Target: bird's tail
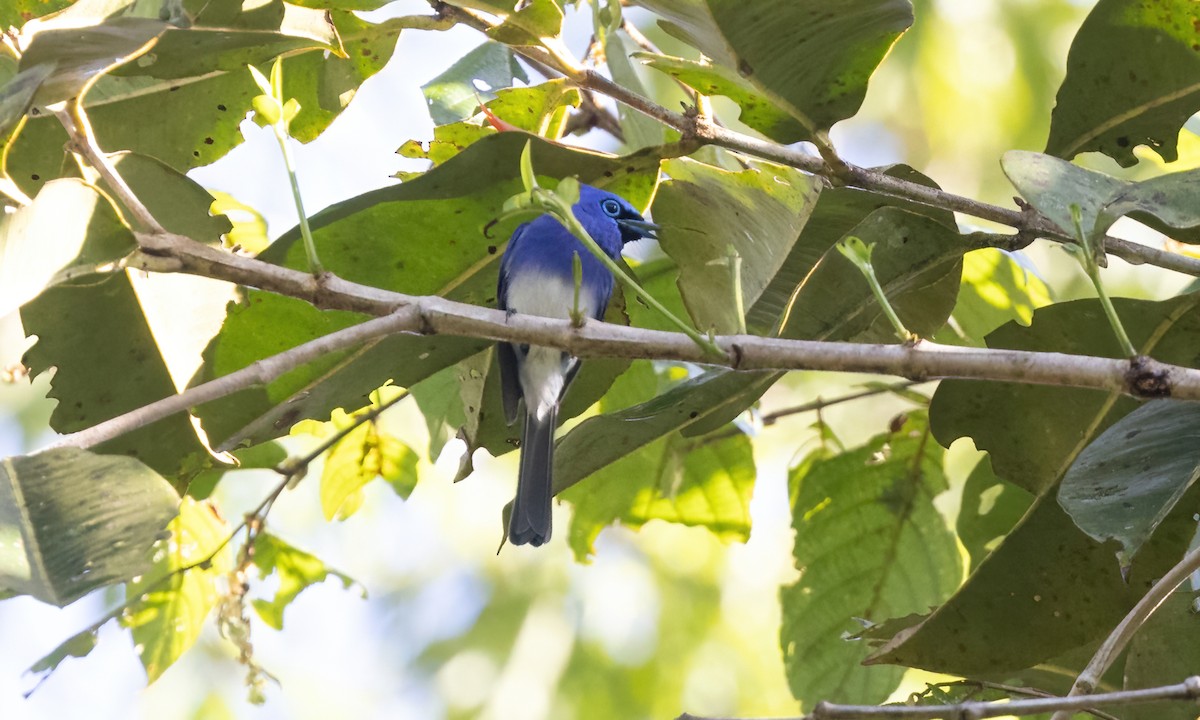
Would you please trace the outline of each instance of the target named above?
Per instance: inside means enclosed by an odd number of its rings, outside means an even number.
[[[557,407],[552,405],[545,417],[538,419],[535,412],[527,411],[521,453],[517,493],[513,502],[509,525],[509,540],[516,545],[530,544],[540,546],[549,540],[551,535],[551,506],[554,433],[556,423]]]

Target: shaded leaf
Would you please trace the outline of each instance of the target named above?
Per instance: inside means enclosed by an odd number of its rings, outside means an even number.
[[[1195,80],[1200,71],[1200,29],[1195,22],[1196,10],[1192,0],[1099,0],[1074,37],[1067,61],[1067,74],[1057,95],[1046,152],[1068,159],[1087,151],[1101,151],[1126,168],[1138,162],[1132,150],[1139,145],[1147,145],[1169,163],[1177,159],[1177,137],[1182,126],[1200,107],[1200,87]]]
[[[794,559],[802,578],[781,591],[783,622],[780,638],[789,682],[794,696],[807,708],[822,700],[875,704],[884,701],[898,684],[904,671],[898,668],[864,668],[860,664],[870,650],[863,641],[848,639],[862,627],[858,619],[875,623],[907,613],[924,611],[952,593],[960,581],[961,563],[955,542],[932,501],[949,487],[942,468],[943,450],[932,441],[923,413],[912,414],[899,432],[877,436],[860,448],[834,455],[818,448],[789,472],[795,533]]]
[[[331,575],[342,581],[344,589],[349,589],[357,583],[347,575],[329,568],[318,558],[289,544],[276,536],[266,533],[258,533],[255,538],[253,560],[261,578],[266,578],[274,574],[279,577],[279,586],[274,597],[269,601],[261,599],[252,600],[254,608],[265,623],[276,630],[283,630],[283,612],[301,592],[312,585],[324,581]]]
[[[749,503],[755,478],[755,467],[749,438],[740,432],[692,438],[677,432],[667,434],[613,462],[561,494],[575,507],[569,531],[569,542],[577,558],[582,561],[592,554],[594,542],[603,528],[617,522],[634,530],[653,519],[707,528],[724,540],[746,541],[750,531]],[[659,382],[652,366],[638,362],[622,375],[601,402],[601,412],[612,413],[649,400],[657,393]]]
[[[1100,214],[1106,202],[1117,193],[1128,186],[1127,182],[1102,173],[1086,169],[1052,156],[1026,151],[1013,150],[1005,153],[1001,161],[1003,170],[1024,199],[1072,238],[1075,233],[1070,207],[1075,204],[1080,208],[1082,229],[1093,235],[1106,229],[1098,226]]]
[[[1017,524],[1033,502],[1034,498],[1029,492],[995,475],[989,458],[983,457],[969,475],[963,487],[961,503],[956,525],[956,533],[970,557],[970,569],[972,573]]]
[[[1179,401],[1160,400],[1147,403],[1116,422],[1084,449],[1066,472],[1058,491],[1058,500],[1079,528],[1098,541],[1117,540],[1122,547],[1117,555],[1122,567],[1127,568],[1140,548],[1150,537],[1200,475],[1200,442],[1200,404]]]
[[[810,275],[832,247],[874,211],[884,207],[895,207],[926,216],[952,228],[956,226],[952,214],[874,193],[844,187],[824,189],[809,221],[786,259],[757,302],[748,307],[747,319],[750,329],[766,334],[776,328],[779,319],[798,301],[798,289],[808,284]],[[932,180],[906,166],[899,165],[878,169],[888,175],[935,187]],[[869,295],[869,289],[859,276],[853,284]]]
[[[737,69],[738,74],[805,126],[805,134],[775,139],[790,143],[807,138],[813,130],[823,129],[855,114],[862,102],[869,77],[895,40],[913,23],[912,6],[907,0],[842,0],[834,13],[823,0],[762,0],[749,7],[739,0],[636,0],[638,4],[662,16],[660,24],[669,34],[694,46],[720,66]]]
[[[146,671],[149,682],[153,682],[195,642],[207,617],[219,599],[215,579],[230,569],[229,555],[218,552],[228,536],[229,528],[210,505],[185,497],[179,508],[179,514],[168,526],[170,537],[155,544],[152,569],[143,577],[127,585],[126,596],[134,604],[121,618],[122,624],[131,629],[136,650]]]
[[[665,161],[663,168],[670,179],[661,186],[655,201],[654,218],[662,227],[659,240],[665,252],[675,260],[680,270],[679,285],[685,303],[698,328],[724,334],[737,332],[740,324],[731,278],[729,247],[740,257],[742,295],[745,307],[754,305],[782,266],[817,203],[821,186],[811,177],[782,166],[760,163],[740,172],[730,172],[685,159]]]
[[[997,475],[1037,495],[1058,481],[1079,453],[1106,428],[1139,406],[1135,400],[1101,391],[1030,385],[949,380],[941,382],[931,404],[931,426],[939,442],[946,447],[959,437],[972,437],[978,449],[988,452]],[[988,347],[1121,358],[1121,352],[1097,300],[1080,300],[1051,305],[1036,311],[1030,328],[1011,322],[987,336]],[[1200,296],[1191,294],[1160,302],[1114,299],[1114,305],[1138,350],[1163,362],[1193,366],[1200,364],[1194,348],[1200,347]]]
[[[1167,684],[1180,683],[1195,674],[1195,668],[1200,667],[1200,619],[1195,610],[1195,593],[1180,590],[1170,596],[1140,628],[1131,641],[1125,666],[1124,689],[1129,690],[1157,687]],[[1197,710],[1193,704],[1179,701],[1135,705],[1128,708],[1123,716],[1127,720],[1195,720]]]
[[[878,279],[898,315],[908,329],[923,337],[930,337],[938,331],[952,312],[960,285],[962,256],[970,247],[954,228],[928,216],[911,213],[896,207],[883,207],[870,214],[847,233],[873,245],[872,264]],[[858,268],[838,252],[828,250],[793,293],[788,309],[781,318],[783,338],[896,342],[895,332]]]
[[[109,202],[92,187],[76,179],[62,179],[45,185],[30,205],[0,216],[0,315],[9,314],[37,296],[45,287],[61,284],[98,271],[101,267],[115,262],[136,248],[132,235],[120,221]]]
[[[1097,219],[1096,231],[1105,231],[1122,216],[1130,215],[1164,231],[1163,225],[1179,229],[1192,228],[1200,224],[1200,215],[1194,201],[1200,190],[1200,171],[1188,171],[1155,177],[1141,182],[1130,183],[1106,199]],[[1182,233],[1176,239],[1183,242],[1199,242],[1200,238],[1193,234]]]
[[[100,587],[128,580],[148,569],[147,550],[175,513],[178,497],[162,477],[135,459],[95,454],[69,447],[0,460],[0,541],[0,587],[62,607]]]
[[[5,138],[30,108],[36,93],[46,79],[51,76],[55,68],[54,63],[44,63],[23,69],[11,77],[6,78],[0,90],[0,138]]]
[[[42,65],[52,67],[53,71],[43,80],[35,94],[34,102],[42,107],[75,97],[96,76],[144,55],[154,46],[170,25],[161,20],[139,17],[115,17],[95,25],[76,27],[51,19],[30,22],[23,30],[20,39],[25,48],[18,67],[22,72]]]

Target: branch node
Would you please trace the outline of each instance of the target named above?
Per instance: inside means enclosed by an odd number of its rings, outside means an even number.
[[[1129,366],[1125,379],[1125,384],[1131,394],[1137,397],[1156,399],[1161,398],[1169,398],[1172,394],[1172,384],[1169,370],[1160,366],[1154,359],[1140,355],[1130,359]]]
[[[1185,679],[1183,684],[1189,698],[1195,700],[1200,700],[1200,676],[1191,676]]]

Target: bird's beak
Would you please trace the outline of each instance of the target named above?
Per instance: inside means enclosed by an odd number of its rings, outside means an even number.
[[[661,228],[654,223],[643,220],[626,219],[622,218],[617,220],[618,225],[622,227],[636,232],[643,237],[657,239],[657,233]]]

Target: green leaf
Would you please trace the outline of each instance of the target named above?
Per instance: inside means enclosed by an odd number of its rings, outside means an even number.
[[[636,69],[631,61],[627,42],[623,31],[614,31],[604,34],[604,49],[607,65],[614,81],[628,90],[645,97],[650,97]],[[663,144],[667,138],[664,126],[654,119],[621,103],[617,103],[617,111],[626,146],[630,151]]]
[[[265,217],[254,208],[221,191],[210,190],[213,200],[209,212],[214,216],[224,216],[230,224],[230,229],[224,233],[223,246],[229,249],[239,249],[256,255],[270,244]]]
[[[115,17],[90,27],[72,27],[53,18],[29,23],[22,31],[22,40],[28,43],[19,63],[19,70],[24,71],[41,66],[53,67],[53,71],[39,86],[34,99],[38,105],[45,106],[75,97],[95,77],[144,55],[153,47],[170,26],[161,20],[136,17]],[[57,17],[72,17],[69,11]]]
[[[1196,8],[1191,0],[1100,0],[1089,14],[1073,40],[1067,61],[1067,74],[1057,95],[1046,152],[1069,159],[1082,152],[1095,151],[1104,153],[1126,168],[1138,162],[1132,150],[1139,145],[1147,145],[1169,163],[1177,159],[1177,137],[1182,126],[1200,107],[1200,85],[1196,79],[1200,72],[1200,28],[1195,23]]]
[[[487,30],[487,35],[495,41],[509,45],[541,45],[545,39],[556,38],[561,31],[564,15],[556,0],[530,0],[504,20],[500,25]]]
[[[983,248],[966,253],[963,259],[963,273],[958,297],[952,313],[950,326],[938,333],[935,339],[941,342],[982,347],[987,334],[1009,321],[1028,326],[1032,321],[1034,311],[1049,304],[1051,299],[1049,290],[1043,281],[1010,254],[995,248]]]
[[[808,138],[813,131],[828,128],[836,122],[854,115],[862,103],[869,77],[893,43],[913,22],[912,7],[908,0],[843,0],[832,13],[824,0],[760,0],[750,9],[740,0],[637,0],[637,4],[649,9],[666,19],[658,21],[665,31],[700,50],[718,66],[736,69],[739,75],[804,126],[805,133],[781,140],[789,143]]]
[[[170,36],[181,38],[179,52],[154,60],[152,75],[173,75],[168,78],[139,74],[138,63],[132,63],[118,75],[102,76],[86,97],[86,108],[100,146],[108,151],[130,150],[154,157],[181,171],[215,161],[244,140],[238,125],[250,111],[253,98],[260,93],[242,63],[248,59],[264,65],[286,49],[339,47],[324,13],[272,1],[244,13],[241,4],[206,2],[188,30],[169,29]],[[358,85],[387,61],[400,28],[395,22],[370,25],[345,12],[333,12],[333,23],[355,49],[354,56],[322,58],[322,52],[301,52],[285,58],[286,94],[299,100],[303,108],[291,127],[292,135],[305,142],[315,138],[348,103]],[[74,161],[63,151],[67,138],[56,118],[46,113],[31,118],[12,145],[8,161],[9,174],[27,194],[34,195],[44,182],[73,171]],[[111,14],[136,11],[131,3],[79,2],[46,22],[93,25]],[[188,53],[190,40],[206,43],[223,34],[254,46],[231,49],[229,53]]]
[[[1010,672],[1030,667],[1105,636],[1156,578],[1179,559],[1195,529],[1191,507],[1197,500],[1189,494],[1143,546],[1127,579],[1113,561],[1111,545],[1099,544],[1078,530],[1055,500],[1055,486],[1081,451],[1109,426],[1138,406],[1135,401],[1098,391],[984,382],[944,381],[934,396],[930,411],[934,435],[944,446],[963,436],[971,437],[978,448],[989,452],[996,475],[1041,496],[999,547],[982,563],[955,596],[906,637],[898,636],[878,654],[877,660],[963,675]],[[1055,304],[1037,311],[1029,328],[1010,323],[988,336],[988,346],[1111,357],[1120,355],[1097,300]],[[1185,296],[1162,302],[1118,300],[1116,305],[1140,350],[1168,363],[1194,364],[1200,324],[1197,296]],[[966,633],[975,639],[971,644],[955,642]]]
[[[446,443],[456,435],[470,437],[475,435],[480,421],[485,381],[489,379],[489,368],[493,365],[492,351],[488,349],[437,372],[414,386],[411,392],[425,419],[430,438],[429,449],[429,460],[436,461]]]
[[[1131,641],[1125,666],[1124,689],[1131,690],[1158,687],[1167,684],[1182,682],[1195,673],[1195,668],[1200,666],[1200,619],[1195,612],[1195,592],[1176,592],[1167,599],[1138,631]],[[1196,709],[1190,702],[1162,702],[1130,706],[1122,716],[1128,720],[1195,720]]]
[[[93,187],[75,179],[63,179],[45,185],[31,204],[0,217],[0,316],[9,314],[36,297],[48,286],[59,285],[96,272],[101,268],[117,261],[134,250],[136,244],[131,234],[121,223],[109,202]]]
[[[1002,168],[1021,196],[1069,236],[1074,236],[1074,224],[1071,213],[1071,205],[1078,205],[1081,213],[1081,226],[1094,238],[1108,228],[1099,226],[1099,218],[1106,202],[1128,186],[1127,182],[1102,173],[1086,169],[1052,156],[1026,151],[1013,150],[1005,153],[1001,161]]]
[[[929,217],[950,228],[955,227],[953,214],[869,192],[848,188],[828,188],[822,191],[816,207],[786,259],[757,302],[748,306],[747,321],[752,331],[770,334],[790,307],[799,313],[799,289],[809,287],[817,265],[823,265],[826,254],[842,237],[853,232],[871,213],[882,207],[893,207]],[[905,166],[893,166],[877,169],[889,176],[936,187],[932,180]],[[835,298],[848,287],[859,287],[866,300],[877,307],[869,288],[858,275],[853,275],[853,285],[836,288]],[[818,296],[811,301],[818,306],[827,302]],[[844,339],[843,334],[829,339]]]
[[[69,5],[73,0],[9,0],[0,6],[0,27],[19,27],[26,22],[31,19],[60,10]]]
[[[195,642],[207,617],[219,600],[215,580],[230,569],[229,555],[218,552],[228,537],[229,528],[210,505],[185,497],[179,508],[179,514],[168,527],[171,537],[156,544],[153,557],[154,567],[143,577],[127,586],[125,595],[134,604],[121,618],[122,624],[131,629],[136,650],[147,673],[148,681],[153,682]],[[210,559],[211,564],[201,564]]]
[[[379,477],[385,478],[402,498],[407,499],[417,481],[417,456],[405,443],[382,430],[374,421],[362,423],[334,445],[325,457],[320,489],[321,506],[326,520],[344,520],[357,511],[362,490],[366,484]],[[352,416],[341,420],[334,419],[335,425],[353,423]]]
[[[483,234],[490,221],[497,217],[505,200],[519,190],[518,158],[529,136],[503,132],[477,142],[455,158],[412,181],[362,195],[329,208],[312,219],[315,243],[329,270],[340,277],[377,287],[398,288],[415,295],[433,294],[482,305],[495,305],[497,261],[515,223],[505,223]],[[274,438],[300,419],[328,417],[333,408],[361,408],[367,393],[389,381],[406,388],[486,348],[491,343],[465,338],[395,335],[357,350],[334,354],[294,371],[265,388],[254,388],[196,409],[214,443],[228,445]],[[224,375],[259,359],[365,319],[352,313],[318,310],[302,301],[251,290],[243,303],[232,306],[224,327],[205,352],[206,364],[196,382]],[[619,158],[569,149],[534,138],[534,166],[548,177],[578,176],[583,181],[599,180],[637,205],[645,206],[657,180],[658,158],[650,155]],[[298,233],[293,230],[259,257],[294,268],[307,268]]]
[[[996,474],[1037,495],[1060,479],[1080,451],[1113,423],[1139,406],[1136,401],[1100,391],[1017,384],[949,380],[941,382],[931,404],[931,423],[935,436],[944,447],[960,437],[972,437],[978,449],[989,452]],[[1009,323],[987,336],[988,347],[1110,357],[1122,357],[1098,301],[1091,299],[1054,304],[1036,311],[1031,327]],[[1158,302],[1115,299],[1114,304],[1139,351],[1163,362],[1196,365],[1195,347],[1200,346],[1200,296],[1193,294]]]
[[[952,311],[960,285],[962,256],[970,247],[954,228],[928,216],[911,213],[896,207],[883,207],[870,214],[847,233],[874,247],[871,255],[876,277],[906,328],[922,337],[930,337],[941,328]],[[789,338],[897,342],[896,333],[859,269],[839,252],[827,250],[790,299],[790,308],[782,317],[782,336]]]
[[[1200,190],[1200,170],[1164,175],[1128,185],[1106,198],[1097,218],[1096,231],[1105,231],[1122,216],[1129,215],[1165,232],[1164,225],[1177,229],[1193,228],[1200,225],[1200,213],[1197,209],[1195,199]],[[1197,243],[1200,239],[1196,234],[1169,233],[1182,242]]]
[[[1002,675],[1027,669],[1106,636],[1158,578],[1180,559],[1196,529],[1190,510],[1172,515],[1145,547],[1127,580],[1112,560],[1112,548],[1094,542],[1074,526],[1052,495],[1042,495],[997,549],[975,571],[957,593],[919,625],[899,635],[872,656],[869,662],[896,664],[963,676]],[[1200,500],[1199,492],[1189,497],[1192,504]]]
[[[1080,453],[1065,475],[1059,488],[1058,500],[1078,527],[1097,541],[1117,540],[1122,547],[1117,555],[1122,567],[1127,568],[1138,551],[1200,476],[1200,460],[1195,451],[1200,434],[1200,404],[1160,399],[1143,405],[1111,426]]]
[[[30,108],[34,97],[41,85],[54,72],[55,64],[45,63],[28,67],[9,78],[0,89],[0,138],[5,138]]]
[[[38,660],[27,669],[26,673],[38,676],[37,684],[38,686],[56,670],[67,658],[80,658],[85,657],[95,648],[98,641],[99,628],[93,627],[71,636],[52,651]],[[34,691],[30,690],[26,697]]]
[[[80,430],[178,392],[171,370],[187,374],[195,356],[179,349],[189,342],[172,328],[151,326],[125,270],[49,289],[23,307],[20,314],[26,333],[40,338],[22,360],[35,374],[56,367],[50,397],[60,400],[50,420],[53,429],[65,433]],[[224,219],[211,217],[207,211],[212,198],[190,179],[151,158],[124,153],[115,156],[116,165],[131,187],[168,230],[215,243],[228,225]],[[100,447],[101,452],[131,454],[169,478],[182,490],[186,483],[185,467],[194,472],[210,462],[208,451],[198,438],[187,414],[178,414],[110,441]],[[86,227],[97,246],[132,246],[132,239],[107,202],[98,202]],[[78,180],[61,180],[46,186],[52,188],[71,184],[85,188]],[[85,220],[83,205],[64,209],[76,213],[75,222]]]
[[[884,701],[898,684],[904,671],[898,668],[865,668],[860,665],[869,650],[863,642],[846,639],[861,629],[859,619],[873,623],[926,609],[950,595],[960,582],[961,562],[954,538],[932,501],[949,487],[943,471],[943,450],[932,441],[923,413],[911,414],[899,432],[877,436],[860,448],[835,455],[819,448],[789,472],[793,498],[794,558],[802,579],[781,591],[783,622],[780,638],[792,694],[808,709],[820,700],[874,704]]]
[[[817,203],[821,187],[812,177],[784,167],[759,162],[740,172],[730,172],[686,159],[667,160],[662,167],[670,179],[662,184],[655,201],[654,217],[661,226],[660,241],[664,251],[676,261],[680,270],[679,285],[685,303],[698,328],[724,334],[737,332],[742,320],[735,316],[738,304],[732,296],[728,249],[731,244],[741,259],[741,287],[746,308],[756,303],[782,266]]]
[[[982,562],[1017,524],[1035,499],[1028,491],[996,476],[992,469],[990,458],[984,457],[969,475],[963,487],[961,504],[957,519],[956,530],[960,540],[970,556],[970,569],[973,573]]]
[[[463,120],[472,114],[478,104],[477,93],[511,86],[516,78],[526,83],[529,79],[510,48],[500,43],[486,42],[464,56],[444,72],[421,87],[435,126]],[[483,84],[482,90],[476,87],[476,81]]]
[[[164,479],[137,460],[66,448],[0,460],[0,552],[0,588],[63,607],[95,589],[132,578],[150,567],[145,552],[175,513],[178,497]]]
[[[724,96],[736,103],[740,109],[738,120],[751,128],[776,141],[790,143],[806,136],[808,132],[804,126],[772,101],[768,96],[741,77],[730,67],[706,62],[649,53],[636,53],[634,57],[648,66],[674,77],[704,96]]]
[[[755,467],[749,438],[740,431],[693,438],[671,431],[606,466],[564,492],[561,497],[576,506],[569,532],[569,543],[581,562],[591,555],[595,541],[601,530],[617,521],[633,530],[654,519],[707,528],[724,540],[746,541],[750,531],[749,503],[755,479]],[[633,406],[656,396],[658,381],[652,366],[638,362],[622,375],[601,402],[601,411],[607,413]]]
[[[557,494],[615,462],[678,431],[685,431],[691,426],[720,415],[726,423],[731,412],[734,417],[760,396],[777,378],[775,374],[712,371],[680,384],[650,400],[619,411],[590,418],[581,423],[558,442],[555,453],[554,488]],[[625,482],[638,480],[627,476]]]
[[[269,601],[257,598],[253,602],[254,608],[265,623],[276,630],[283,630],[284,610],[300,593],[311,585],[324,581],[331,575],[342,581],[344,589],[348,589],[357,584],[351,577],[329,568],[318,558],[293,546],[277,537],[267,533],[258,533],[255,538],[253,560],[261,578],[265,579],[273,574],[279,576],[279,586],[274,597]]]

